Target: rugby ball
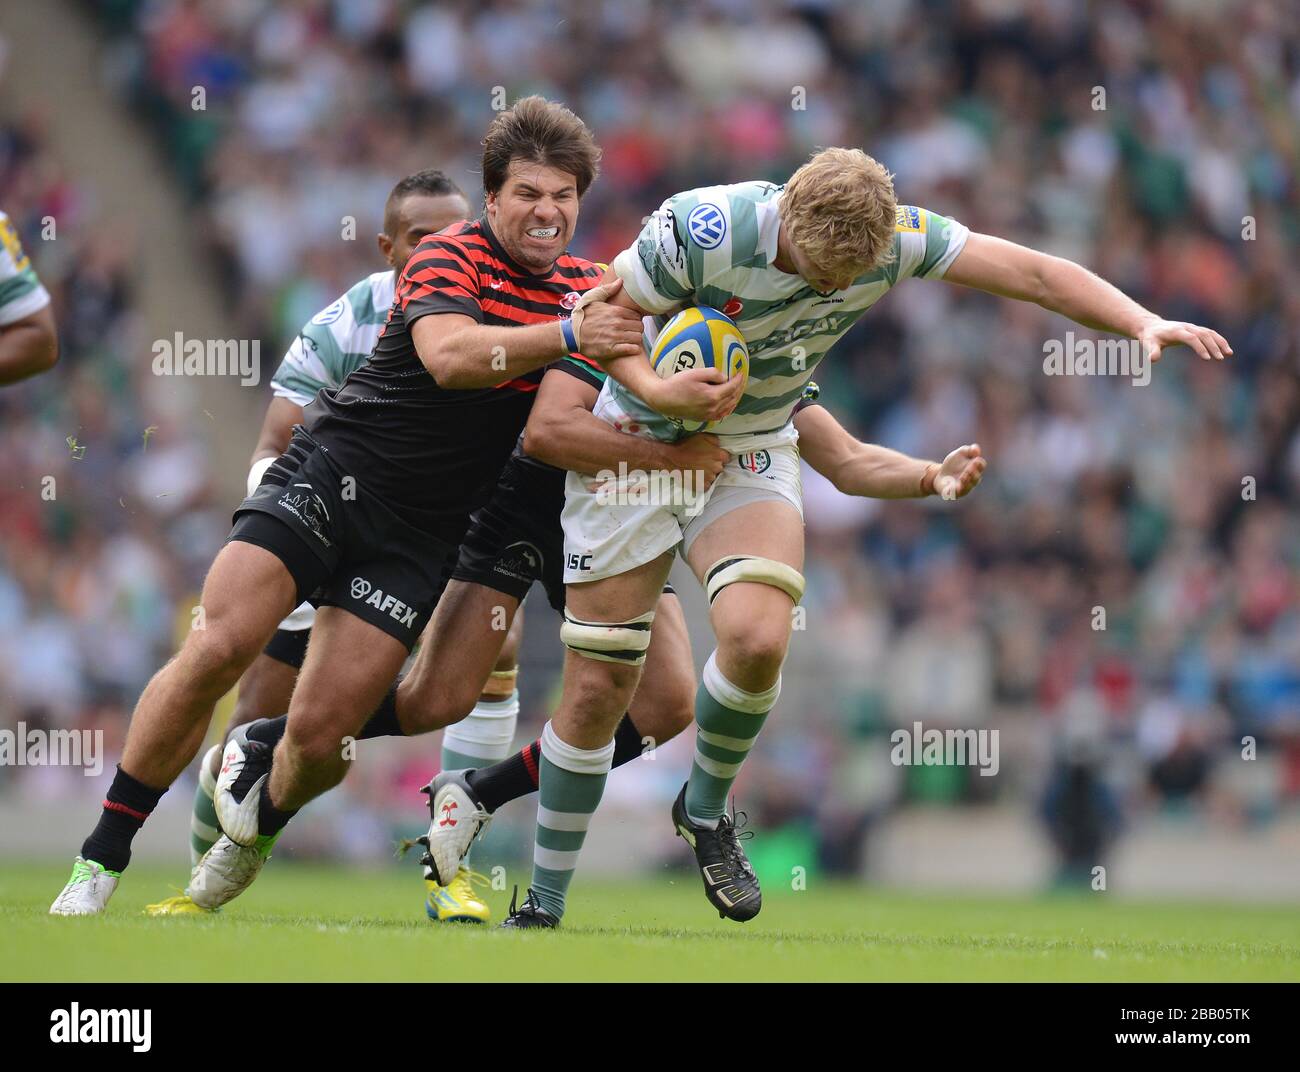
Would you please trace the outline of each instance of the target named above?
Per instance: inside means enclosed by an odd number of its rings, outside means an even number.
[[[686,309],[674,316],[665,324],[656,337],[650,358],[654,370],[662,379],[695,368],[720,368],[730,377],[736,376],[747,377],[749,368],[749,355],[745,341],[735,322],[723,313],[711,307],[698,306]],[[708,423],[680,420],[685,431],[701,431]]]

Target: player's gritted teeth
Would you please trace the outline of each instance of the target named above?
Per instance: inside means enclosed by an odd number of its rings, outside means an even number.
[[[567,240],[563,227],[558,224],[551,224],[546,226],[532,226],[524,228],[520,237],[521,242],[537,262],[554,260],[562,252]]]

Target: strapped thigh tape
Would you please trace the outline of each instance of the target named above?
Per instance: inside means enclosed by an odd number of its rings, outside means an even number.
[[[566,609],[560,635],[565,646],[576,653],[593,659],[639,666],[644,663],[650,640],[652,623],[655,615],[653,610],[629,621],[618,623],[602,623],[582,621],[571,616]]]
[[[723,588],[737,582],[747,582],[767,584],[787,593],[797,605],[802,597],[806,580],[798,571],[786,564],[773,560],[756,556],[738,555],[717,560],[706,572],[705,581],[708,600],[711,605]]]

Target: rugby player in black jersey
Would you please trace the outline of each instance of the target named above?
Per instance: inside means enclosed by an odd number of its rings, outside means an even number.
[[[371,359],[338,389],[312,402],[288,449],[236,512],[234,529],[205,579],[200,622],[174,658],[155,675],[136,704],[122,758],[93,829],[50,913],[89,916],[103,911],[130,859],[130,842],[168,787],[193,758],[207,731],[213,707],[263,649],[283,616],[308,597],[320,610],[272,771],[229,814],[219,813],[226,836],[208,854],[223,852],[226,881],[248,884],[294,810],[342,780],[347,770],[345,739],[355,736],[385,695],[437,602],[443,574],[475,508],[484,501],[523,426],[545,366],[574,352],[602,361],[641,351],[641,318],[606,301],[616,288],[600,288],[589,303],[575,309],[577,295],[597,287],[601,268],[564,252],[577,222],[579,201],[597,174],[599,151],[588,128],[566,108],[528,97],[494,119],[484,140],[485,217],[423,241],[402,275],[388,323]],[[705,419],[729,412],[737,392],[706,377],[678,376],[682,415]]]

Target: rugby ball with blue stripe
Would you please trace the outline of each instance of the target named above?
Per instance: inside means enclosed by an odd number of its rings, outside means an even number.
[[[655,340],[650,359],[655,372],[663,379],[695,368],[720,368],[730,377],[736,376],[747,377],[749,368],[749,354],[744,338],[734,321],[718,310],[710,307],[700,306],[687,308],[673,317],[663,326]],[[680,421],[686,431],[702,431],[706,422]]]

